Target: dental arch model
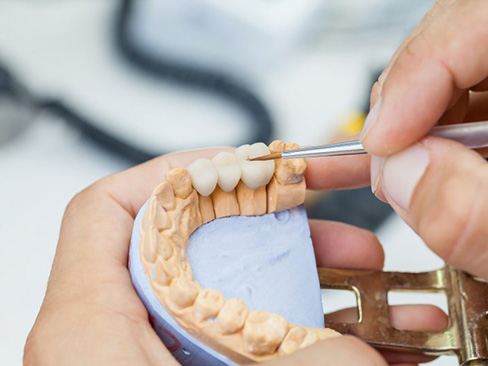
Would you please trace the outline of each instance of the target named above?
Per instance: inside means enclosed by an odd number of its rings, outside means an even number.
[[[297,147],[297,145],[274,141],[269,147],[262,143],[241,146],[233,152],[219,152],[212,160],[198,159],[185,169],[175,168],[168,172],[165,180],[156,188],[148,201],[141,223],[139,242],[139,252],[143,269],[158,300],[178,323],[191,334],[206,344],[237,362],[259,362],[290,353],[310,345],[319,340],[339,335],[335,331],[324,328],[312,328],[291,324],[279,314],[263,311],[249,311],[243,300],[235,298],[226,299],[218,289],[202,288],[193,278],[192,271],[186,256],[186,249],[190,236],[198,227],[215,219],[230,216],[257,216],[292,208],[304,203],[306,189],[304,175],[306,164],[303,159],[270,161],[250,162],[248,158]]]

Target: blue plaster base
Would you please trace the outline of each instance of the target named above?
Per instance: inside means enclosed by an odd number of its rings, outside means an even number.
[[[237,297],[244,299],[251,310],[265,310],[279,313],[291,322],[308,326],[323,327],[323,316],[319,283],[306,214],[302,206],[284,212],[256,217],[233,217],[218,219],[202,226],[191,236],[187,252],[193,271],[194,277],[202,286],[219,289],[226,298]],[[203,344],[180,327],[161,305],[153,293],[142,267],[139,254],[139,237],[141,217],[145,209],[145,205],[138,214],[134,224],[129,255],[129,267],[134,287],[148,310],[153,327],[166,346],[182,365],[235,365],[232,361]]]

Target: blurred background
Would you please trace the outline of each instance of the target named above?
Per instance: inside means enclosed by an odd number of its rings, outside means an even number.
[[[0,315],[0,356],[3,365],[21,363],[23,344],[41,303],[55,249],[63,209],[74,194],[99,178],[168,151],[214,145],[235,145],[278,138],[306,145],[324,143],[335,137],[359,133],[368,106],[370,87],[397,47],[433,3],[429,0],[231,0],[144,0],[44,0],[28,1],[0,0],[0,232],[2,237],[0,283],[3,292]],[[387,270],[420,271],[438,268],[443,263],[424,246],[415,234],[384,205],[375,200],[367,189],[316,194],[308,198],[310,216],[350,222],[376,231],[385,246]],[[446,309],[446,300],[440,295],[391,293],[390,303],[434,303]],[[351,296],[332,292],[326,294],[326,309],[330,311],[353,303]],[[443,357],[432,363],[436,365],[456,365],[455,358]]]

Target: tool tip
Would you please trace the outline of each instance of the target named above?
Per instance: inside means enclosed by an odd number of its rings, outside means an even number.
[[[272,160],[281,158],[281,153],[279,152],[274,152],[276,153],[271,153],[266,155],[250,158],[247,160],[252,161],[261,161]]]

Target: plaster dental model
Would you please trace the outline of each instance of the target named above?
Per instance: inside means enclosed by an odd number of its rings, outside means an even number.
[[[253,157],[298,146],[275,140],[269,147],[262,143],[240,146],[234,153],[220,152],[212,159],[198,159],[186,168],[176,168],[169,171],[165,179],[155,190],[136,218],[131,244],[129,265],[134,285],[140,297],[148,309],[153,325],[166,346],[182,364],[221,365],[259,362],[295,352],[322,339],[340,335],[334,331],[324,327],[320,291],[306,214],[302,206],[305,198],[305,161],[301,159],[269,161],[248,161]]]

